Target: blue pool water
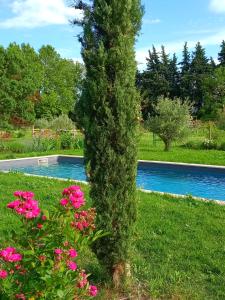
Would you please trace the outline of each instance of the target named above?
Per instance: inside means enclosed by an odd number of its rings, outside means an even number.
[[[206,198],[225,201],[225,170],[219,170],[207,168],[190,167],[159,164],[150,164],[150,165],[139,163],[137,179],[137,186],[143,189],[176,194],[189,195]],[[62,178],[80,180],[85,181],[86,179],[83,163],[79,162],[62,162],[46,166],[36,166],[20,168],[16,169],[25,173]]]

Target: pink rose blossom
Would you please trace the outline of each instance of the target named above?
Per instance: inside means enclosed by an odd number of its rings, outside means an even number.
[[[69,269],[73,271],[75,271],[77,268],[77,264],[75,262],[71,261],[69,261],[68,264]]]
[[[61,199],[60,203],[62,206],[66,206],[68,203],[69,202],[68,199]]]
[[[64,251],[58,248],[54,250],[54,253],[58,255],[61,255],[63,252]]]
[[[5,279],[8,275],[8,272],[5,270],[0,270],[0,277],[1,279]]]
[[[95,297],[97,295],[98,291],[97,287],[92,285],[90,285],[89,288],[89,292],[90,296],[91,296]]]
[[[76,255],[78,255],[76,250],[74,249],[69,249],[69,254],[71,258],[74,258],[78,256]]]

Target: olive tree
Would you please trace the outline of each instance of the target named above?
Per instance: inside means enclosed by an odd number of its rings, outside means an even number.
[[[182,102],[179,98],[173,99],[166,98],[160,97],[157,104],[155,108],[156,114],[154,117],[150,116],[146,122],[146,127],[161,138],[165,145],[165,151],[169,151],[173,141],[180,140],[187,136],[190,128],[191,122],[191,115],[190,113],[191,109],[191,105],[186,101]]]

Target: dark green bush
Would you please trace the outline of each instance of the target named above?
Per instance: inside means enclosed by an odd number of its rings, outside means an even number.
[[[202,148],[202,143],[198,141],[189,141],[182,146],[189,149],[193,149],[197,150]]]
[[[65,132],[64,134],[63,132],[60,136],[61,144],[61,149],[73,149],[74,147],[74,139],[71,133]]]
[[[16,136],[17,138],[21,138],[25,136],[25,131],[21,130],[20,130],[16,132]]]
[[[8,150],[9,150],[14,153],[22,153],[27,152],[26,146],[24,144],[16,142],[11,142],[13,143],[9,143],[8,146]]]
[[[220,146],[220,148],[219,149],[223,151],[225,151],[225,142],[223,142]]]
[[[218,145],[216,141],[212,140],[205,140],[202,144],[202,149],[207,150],[209,150],[216,149],[214,150],[218,149]]]

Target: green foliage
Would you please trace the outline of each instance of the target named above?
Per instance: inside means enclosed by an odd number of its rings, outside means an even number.
[[[135,87],[135,81],[136,67],[134,46],[136,35],[140,28],[142,12],[140,1],[136,0],[117,1],[95,0],[90,6],[83,3],[84,10],[83,34],[80,38],[82,46],[82,54],[86,69],[86,76],[81,101],[82,122],[85,133],[85,161],[91,187],[91,196],[97,211],[97,229],[103,228],[111,234],[95,243],[94,249],[97,256],[111,274],[118,272],[119,277],[124,276],[124,265],[128,258],[134,221],[136,220],[136,157],[137,129],[139,113],[139,96]],[[120,273],[119,265],[123,269]]]
[[[50,127],[50,123],[49,120],[45,119],[46,118],[42,118],[40,119],[36,119],[35,123],[34,124],[35,128],[42,129],[48,129]]]
[[[205,77],[203,84],[204,94],[204,102],[199,114],[202,119],[211,120],[209,119],[216,120],[218,119],[218,115],[222,115],[221,111],[222,111],[225,104],[225,67],[217,67],[211,77]]]
[[[63,114],[58,117],[53,119],[50,123],[49,128],[51,128],[53,130],[58,131],[71,130],[75,129],[74,123],[73,122],[68,116]]]
[[[62,59],[52,46],[43,46],[38,53],[28,44],[17,45],[16,43],[12,43],[5,49],[0,46],[0,112],[1,122],[6,122],[11,123],[17,126],[33,124],[36,118],[46,118],[50,119],[61,114],[68,114],[73,108],[79,96],[83,74],[83,68],[80,63],[75,63],[71,60]]]
[[[73,110],[75,104],[78,99],[79,95],[79,91],[81,87],[83,69],[80,63],[75,63],[71,60],[62,59],[53,47],[49,45],[42,47],[39,51],[39,58],[43,68],[44,72],[44,79],[41,91],[41,101],[37,102],[35,106],[36,114],[38,118],[44,117],[47,118],[56,117],[62,114],[67,114]]]
[[[182,103],[180,99],[176,99],[172,100],[168,98],[161,97],[158,101],[158,103],[155,109],[156,113],[156,117],[149,117],[146,123],[146,127],[159,136],[163,141],[165,145],[165,151],[170,151],[171,143],[177,140],[180,140],[187,136],[191,121],[190,111],[191,109],[190,105],[186,102]]]
[[[61,149],[73,149],[74,143],[74,139],[71,133],[70,133],[64,132],[66,133],[62,133],[60,136],[61,144]]]
[[[206,139],[202,144],[202,148],[207,150],[218,149],[218,146],[215,140],[210,140]]]
[[[218,115],[217,120],[217,124],[218,128],[225,131],[225,110],[223,110],[219,112]]]

